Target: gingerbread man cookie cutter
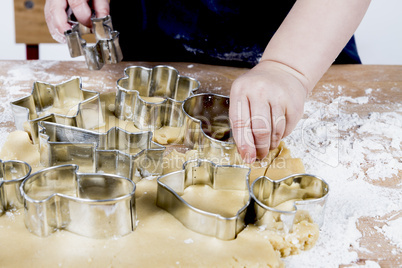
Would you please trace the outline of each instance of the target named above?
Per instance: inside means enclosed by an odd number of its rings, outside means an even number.
[[[179,75],[179,72],[171,66],[159,65],[152,68],[148,68],[140,66],[133,66],[129,67],[124,70],[125,76],[117,81],[117,89],[115,110],[115,114],[119,119],[124,120],[133,121],[135,126],[139,129],[153,131],[164,126],[181,127],[183,124],[184,117],[181,106],[184,100],[195,92],[199,88],[200,84],[197,80],[189,77]],[[149,102],[142,97],[159,97],[164,99],[158,102]]]
[[[329,185],[321,178],[317,176],[309,174],[294,174],[279,180],[273,180],[265,176],[261,176],[254,181],[251,186],[251,198],[255,201],[254,208],[256,218],[258,225],[264,225],[268,220],[270,224],[273,221],[283,222],[283,229],[286,231],[292,231],[297,213],[304,211],[309,218],[320,227],[324,224],[325,207],[329,192]],[[286,208],[278,206],[286,202],[290,202]]]
[[[30,175],[31,171],[31,166],[25,162],[17,160],[13,160],[5,161],[0,160],[0,217],[6,211],[11,209],[20,208],[23,204],[23,199],[20,192],[20,186],[23,181]]]
[[[32,139],[36,144],[38,141],[38,122],[43,121],[47,121],[65,125],[74,126],[86,129],[90,129],[98,127],[104,123],[99,92],[82,89],[81,77],[73,77],[72,79],[55,85],[38,81],[33,83],[33,89],[31,94],[27,96],[11,102],[11,107],[14,117],[16,128],[20,130],[24,130],[24,123],[28,121],[30,125]],[[62,113],[47,111],[52,108],[62,111]],[[74,112],[70,115],[66,114],[69,111]]]
[[[56,165],[69,164],[79,164],[82,171],[99,173],[100,172],[111,173],[126,177],[137,183],[142,177],[162,174],[163,155],[165,150],[164,146],[152,141],[152,132],[147,131],[132,133],[117,127],[113,127],[109,131],[102,133],[69,126],[62,125],[49,122],[40,122],[40,140],[41,164],[47,167]]]
[[[62,165],[44,169],[33,174],[24,180],[20,187],[24,200],[25,225],[30,232],[38,236],[45,237],[60,229],[66,230],[76,234],[92,238],[117,238],[129,234],[136,228],[135,183],[127,178],[111,174],[79,173],[77,165]]]
[[[100,18],[95,18],[94,16],[91,18],[92,26],[91,28],[85,26],[77,21],[72,13],[69,17],[68,22],[72,25],[72,29],[65,31],[64,36],[65,34],[71,57],[85,56],[85,58],[88,69],[93,70],[98,70],[102,68],[104,64],[112,64],[120,62],[123,58],[123,57],[119,42],[119,32],[113,30],[111,15]],[[83,36],[88,34],[94,34],[96,41],[95,45],[88,45]]]
[[[223,165],[217,165],[210,161],[198,159],[185,162],[182,170],[174,172],[161,176],[157,180],[158,185],[157,192],[157,205],[170,213],[185,226],[190,229],[199,233],[216,237],[220,239],[227,240],[234,239],[240,231],[244,229],[246,225],[245,222],[246,214],[250,201],[248,176],[250,171],[247,167],[231,165],[227,166]],[[203,210],[193,206],[186,201],[181,196],[189,185],[203,184],[211,186],[213,189],[245,191],[244,205],[235,214],[229,217]]]

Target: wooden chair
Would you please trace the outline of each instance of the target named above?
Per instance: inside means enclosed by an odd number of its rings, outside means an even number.
[[[44,15],[44,10],[45,0],[14,0],[15,23],[16,43],[21,43],[26,44],[26,58],[29,60],[39,59],[39,43],[57,43],[51,36],[48,30]]]

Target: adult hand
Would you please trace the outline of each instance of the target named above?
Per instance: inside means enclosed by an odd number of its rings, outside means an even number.
[[[87,0],[47,0],[44,9],[46,22],[48,26],[50,33],[55,40],[61,43],[65,43],[66,42],[64,34],[65,31],[71,29],[70,25],[67,21],[67,8],[70,7],[75,16],[80,23],[88,27],[92,26],[91,25],[91,17],[92,13],[91,8],[95,10],[96,17],[103,17],[109,14],[109,0],[92,0],[93,5],[94,6],[90,7]]]
[[[245,162],[250,163],[257,159],[262,159],[268,154],[269,150],[277,147],[281,139],[291,133],[302,116],[306,97],[308,91],[300,80],[299,73],[287,66],[277,62],[271,61],[262,61],[249,71],[236,79],[232,85],[230,96],[230,102],[229,115],[231,120],[233,135],[238,148],[239,153]]]

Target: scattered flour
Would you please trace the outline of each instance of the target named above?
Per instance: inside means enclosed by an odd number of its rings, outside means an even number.
[[[348,113],[344,112],[349,103],[364,104],[369,102],[369,96],[355,98],[347,97],[336,97],[329,105],[311,100],[306,103],[305,110],[307,117],[301,120],[294,131],[284,140],[294,156],[302,158],[307,172],[318,175],[325,179],[330,184],[330,193],[327,204],[324,224],[320,233],[320,237],[315,247],[299,255],[291,256],[283,259],[287,267],[337,267],[342,264],[352,263],[358,259],[356,251],[367,252],[358,242],[362,235],[355,225],[359,218],[365,216],[382,216],[388,213],[400,211],[402,207],[401,189],[379,186],[374,183],[397,175],[402,168],[402,104],[395,104],[399,107],[393,112],[378,113],[373,111],[366,116],[361,116],[356,113]],[[383,227],[381,231],[396,245],[401,246],[402,219],[400,218]],[[365,267],[380,267],[376,262],[366,261]],[[366,90],[366,94],[370,94],[372,90]]]

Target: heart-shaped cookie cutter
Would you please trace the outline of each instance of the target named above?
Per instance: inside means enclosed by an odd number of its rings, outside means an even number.
[[[84,129],[47,122],[40,122],[39,126],[40,130],[40,138],[41,164],[47,167],[52,166],[66,164],[79,164],[82,171],[99,173],[100,172],[111,173],[126,177],[137,183],[142,177],[162,174],[163,166],[163,155],[166,147],[152,141],[152,132],[147,131],[132,133],[124,130],[118,127],[114,127],[105,133],[101,133]]]
[[[20,191],[20,186],[24,179],[25,179],[30,175],[31,171],[31,166],[24,161],[14,160],[4,161],[0,160],[0,217],[7,210],[21,207],[23,204],[23,200]]]
[[[317,176],[309,174],[294,174],[278,180],[273,180],[265,176],[261,176],[254,181],[251,186],[251,197],[255,202],[254,209],[258,225],[269,224],[273,221],[279,221],[283,223],[283,229],[286,231],[292,231],[297,213],[304,211],[309,218],[320,227],[324,224],[325,206],[329,191],[329,185],[321,178]],[[280,205],[290,201],[290,207],[284,209],[277,206]]]
[[[133,121],[135,126],[139,129],[153,131],[164,126],[181,127],[183,124],[184,117],[181,106],[184,100],[198,90],[200,83],[193,78],[179,75],[179,72],[171,66],[159,65],[152,68],[148,68],[140,66],[132,66],[125,69],[124,72],[125,76],[117,81],[117,88],[115,108],[115,114],[119,119],[124,120]],[[160,97],[164,99],[159,102],[149,102],[142,97]]]
[[[88,69],[93,70],[98,70],[102,68],[104,64],[112,64],[120,62],[123,58],[123,57],[119,42],[119,32],[113,30],[112,22],[110,14],[101,18],[97,18],[93,15],[91,19],[92,24],[91,28],[85,26],[77,21],[72,13],[67,20],[72,25],[72,29],[65,31],[64,35],[65,35],[71,57],[85,56],[85,58]],[[88,34],[94,34],[96,41],[95,45],[91,46],[87,44],[86,40],[81,37]]]
[[[77,165],[63,165],[44,169],[33,174],[23,181],[20,188],[24,201],[25,223],[28,230],[38,236],[45,237],[60,229],[64,229],[82,236],[93,238],[117,238],[129,234],[136,228],[135,183],[124,177],[111,174],[79,173]]]
[[[188,97],[183,103],[182,108],[186,117],[184,125],[185,136],[184,143],[189,148],[198,150],[201,159],[208,159],[216,163],[222,163],[223,160],[225,164],[235,164],[239,162],[236,158],[238,156],[236,144],[233,142],[229,117],[229,97],[217,94],[209,93],[202,93]]]
[[[216,237],[220,239],[227,240],[234,239],[240,231],[244,229],[246,214],[250,201],[248,176],[250,171],[247,167],[231,165],[217,165],[210,161],[198,159],[185,162],[182,170],[174,172],[161,176],[157,180],[158,185],[157,192],[157,205],[166,210],[179,220],[183,225],[192,230],[203,234]],[[240,208],[236,214],[230,217],[226,217],[219,214],[209,212],[192,206],[181,197],[186,187],[197,184],[210,185],[213,189],[228,190],[234,190],[245,191],[244,206]]]
[[[100,100],[100,96],[99,92],[82,89],[81,77],[73,77],[72,79],[55,85],[38,81],[33,83],[33,89],[31,94],[27,96],[11,102],[11,108],[13,113],[16,128],[20,130],[24,130],[24,123],[28,121],[30,123],[32,140],[36,143],[38,142],[38,122],[43,121],[47,121],[65,125],[74,126],[86,129],[90,129],[98,127],[104,123]],[[54,113],[46,113],[50,108],[71,109],[76,106],[77,111],[73,115],[69,115]]]

